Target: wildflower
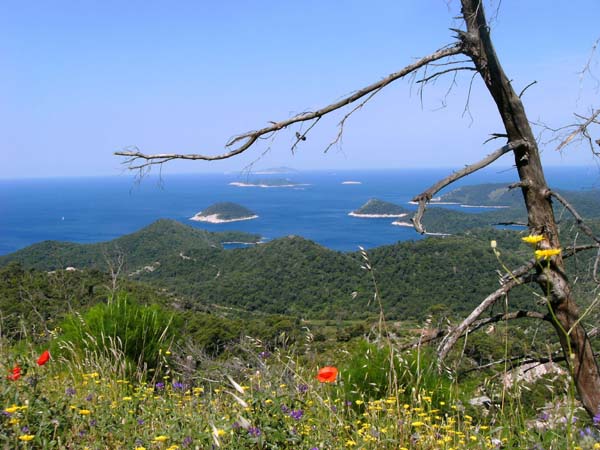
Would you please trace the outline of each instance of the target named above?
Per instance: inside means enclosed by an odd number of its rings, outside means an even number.
[[[293,410],[289,413],[290,417],[291,417],[296,420],[300,420],[303,416],[304,413],[303,410],[299,409],[300,410]]]
[[[333,366],[325,366],[319,370],[316,377],[319,382],[324,383],[328,383],[335,382],[338,374],[338,369]]]
[[[261,432],[259,428],[257,427],[252,427],[248,428],[248,433],[253,436],[260,436]]]
[[[600,424],[600,412],[599,410],[593,418],[593,424],[596,425]]]
[[[65,393],[66,395],[71,397],[75,395],[76,391],[73,387],[68,387],[65,391]]]
[[[7,377],[8,380],[14,381],[18,380],[21,376],[21,369],[17,364],[11,371],[11,372]]]
[[[184,439],[182,443],[183,446],[186,447],[190,446],[193,442],[193,439],[189,436],[185,438]]]
[[[535,245],[536,244],[540,242],[544,239],[543,235],[530,235],[528,236],[522,237],[521,240],[527,243]]]
[[[421,421],[416,421],[412,423],[412,426],[415,427],[420,427],[425,425],[425,423]]]
[[[80,409],[78,412],[79,414],[84,415],[90,415],[91,413],[91,411],[87,409]]]
[[[37,364],[40,366],[45,365],[50,359],[50,352],[47,350],[45,350],[40,356],[37,361]]]
[[[158,435],[160,436],[156,436],[153,440],[155,442],[164,442],[168,440],[169,438],[168,436],[162,435]]]
[[[536,250],[535,252],[535,256],[537,260],[542,259],[547,260],[551,257],[557,255],[561,253],[561,249],[559,248],[557,249],[550,249]]]
[[[30,434],[23,434],[25,435],[20,435],[18,438],[19,440],[24,442],[28,442],[34,439],[35,436]]]
[[[301,384],[297,386],[297,388],[298,392],[302,394],[306,393],[308,391],[309,387],[307,384]]]

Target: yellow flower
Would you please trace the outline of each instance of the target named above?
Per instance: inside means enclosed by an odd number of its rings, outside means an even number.
[[[146,450],[146,448],[142,446],[138,446],[140,447],[135,447],[135,449],[133,450]]]
[[[425,425],[425,423],[420,421],[416,421],[412,423],[412,426],[415,427],[420,427]]]
[[[26,434],[18,437],[19,440],[24,442],[28,442],[34,439],[35,436],[34,435]]]
[[[178,450],[179,448],[179,446],[177,445],[173,445],[169,446],[166,450]]]
[[[132,399],[132,397],[130,396],[126,396],[121,399],[124,401],[131,401]]]
[[[535,252],[535,256],[537,260],[542,259],[547,260],[551,257],[557,255],[561,253],[561,249],[559,248],[557,249],[552,249],[536,250]]]
[[[169,438],[168,436],[162,435],[158,435],[160,436],[156,436],[153,440],[155,442],[164,442],[168,440]]]
[[[82,409],[78,411],[79,413],[79,414],[83,415],[87,415],[91,414],[91,411],[87,409]]]
[[[16,405],[14,405],[10,407],[5,409],[4,411],[7,413],[11,414],[14,413],[19,410],[19,407]]]
[[[542,235],[531,235],[520,238],[525,242],[534,245],[540,242],[544,239],[544,236]]]

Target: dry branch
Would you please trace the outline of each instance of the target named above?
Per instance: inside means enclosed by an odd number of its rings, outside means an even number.
[[[124,164],[128,164],[130,169],[141,169],[152,165],[164,163],[176,159],[213,161],[227,159],[242,153],[252,146],[258,139],[286,128],[293,124],[319,119],[323,116],[351,104],[373,92],[378,91],[389,84],[414,72],[430,63],[444,58],[462,53],[462,45],[456,44],[449,47],[441,49],[405,67],[399,71],[391,74],[379,81],[363,88],[340,100],[315,111],[302,113],[283,121],[271,123],[271,125],[258,130],[251,131],[234,137],[226,143],[226,147],[232,147],[232,150],[217,155],[172,153],[150,154],[142,153],[136,148],[130,151],[123,150],[114,153],[115,155],[126,157]],[[233,147],[239,142],[239,146]]]
[[[585,122],[577,126],[575,130],[571,133],[557,146],[556,151],[560,151],[566,146],[576,137],[580,134],[586,134],[588,126],[593,123],[597,123],[596,119],[600,114],[600,109],[597,109]]]
[[[535,260],[531,260],[526,264],[512,271],[508,280],[503,282],[502,286],[495,291],[483,300],[463,321],[446,335],[438,347],[438,356],[440,366],[450,350],[467,329],[474,323],[483,312],[494,304],[498,300],[508,293],[514,287],[523,283],[527,277],[527,275],[535,265]]]
[[[522,145],[526,145],[524,141],[513,141],[498,149],[480,161],[473,164],[469,165],[462,169],[453,173],[435,184],[425,191],[413,198],[412,202],[418,202],[418,207],[417,211],[411,220],[417,232],[424,234],[425,230],[421,222],[421,220],[424,214],[426,205],[437,192],[457,180],[481,169],[487,166],[505,154],[516,149]]]

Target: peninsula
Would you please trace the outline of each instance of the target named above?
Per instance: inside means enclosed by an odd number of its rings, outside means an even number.
[[[396,218],[405,217],[408,213],[408,211],[402,207],[396,204],[376,199],[371,199],[360,208],[349,213],[350,216],[364,218]]]
[[[252,211],[238,204],[230,202],[221,202],[212,205],[194,215],[190,220],[212,223],[225,223],[255,219],[259,217]]]

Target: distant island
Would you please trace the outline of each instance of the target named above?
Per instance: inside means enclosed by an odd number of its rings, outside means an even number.
[[[212,205],[194,215],[190,220],[212,223],[223,223],[257,219],[259,217],[252,211],[238,204],[230,202],[221,202]]]
[[[295,173],[299,172],[298,171],[292,168],[291,168],[283,166],[281,167],[277,167],[265,169],[263,169],[253,172],[254,173],[260,175],[282,174]]]
[[[405,217],[409,211],[402,207],[396,204],[376,199],[371,199],[360,208],[349,213],[350,216],[364,218],[396,218]]]
[[[232,182],[228,184],[230,185],[240,187],[250,187],[273,188],[289,188],[301,186],[306,186],[306,184],[300,184],[292,181],[288,179],[274,178],[272,179],[264,179],[252,181],[242,182]]]
[[[349,181],[344,181],[340,184],[345,185],[359,185],[363,183],[359,181],[355,181],[347,180]]]

